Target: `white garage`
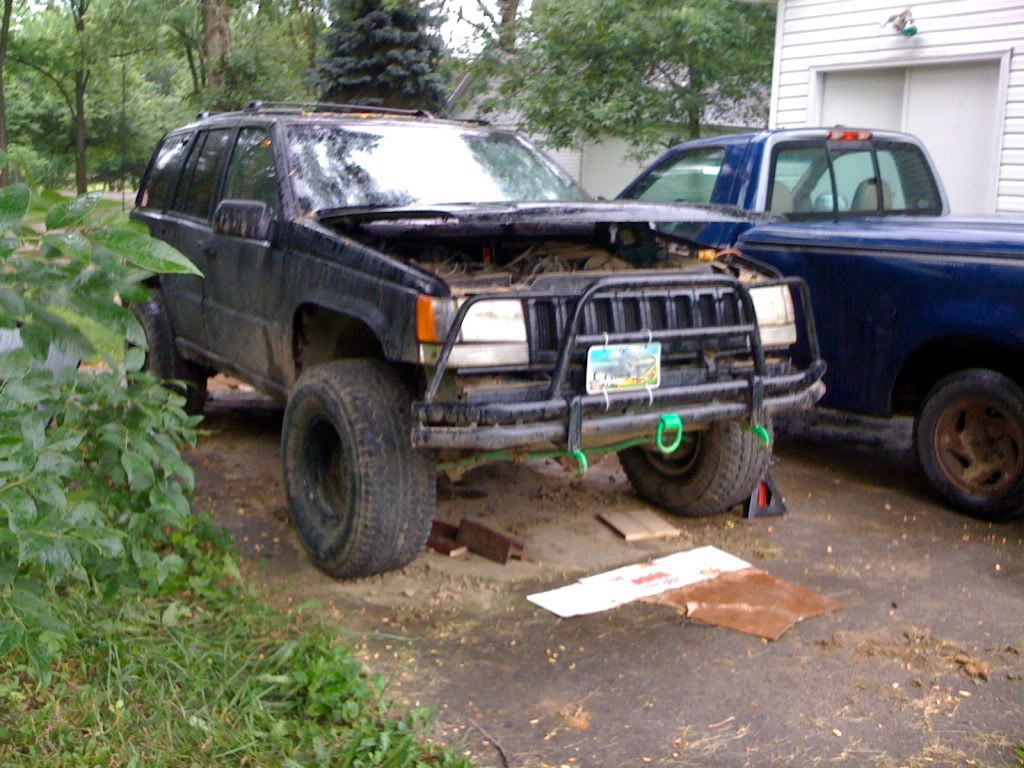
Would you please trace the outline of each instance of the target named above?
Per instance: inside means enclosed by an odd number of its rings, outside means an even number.
[[[930,0],[903,6],[865,0],[779,0],[770,122],[771,126],[842,125],[907,131],[918,135],[926,144],[941,173],[954,214],[1024,213],[1024,3],[1020,0]],[[895,24],[888,20],[908,9],[910,18]]]

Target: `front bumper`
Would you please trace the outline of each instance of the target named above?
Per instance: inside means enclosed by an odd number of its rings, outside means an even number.
[[[606,335],[601,339],[579,334],[580,321],[589,302],[620,290],[652,290],[685,287],[704,288],[729,287],[739,295],[744,318],[756,318],[748,289],[732,277],[713,275],[640,276],[612,275],[593,282],[576,302],[561,337],[549,384],[525,389],[512,399],[495,392],[492,400],[485,394],[454,402],[438,400],[437,395],[464,318],[473,302],[494,296],[473,296],[463,303],[452,324],[423,400],[413,404],[413,444],[419,447],[481,451],[551,444],[570,451],[614,441],[617,436],[653,433],[663,414],[676,413],[688,428],[723,420],[747,420],[755,424],[762,423],[766,414],[809,408],[823,396],[825,363],[821,361],[807,286],[800,278],[785,278],[762,282],[757,286],[786,285],[796,288],[800,296],[805,323],[804,332],[811,361],[805,370],[794,370],[788,362],[767,363],[756,322],[724,326],[636,331]],[[663,383],[658,389],[593,395],[583,394],[568,383],[575,350],[592,344],[687,340],[711,346],[717,340],[746,336],[750,355],[738,364],[720,365],[711,354],[698,355],[693,365],[663,370]],[[526,300],[546,296],[533,290],[501,295]]]

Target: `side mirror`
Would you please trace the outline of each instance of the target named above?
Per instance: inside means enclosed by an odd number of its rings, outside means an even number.
[[[227,199],[220,202],[214,211],[212,226],[215,234],[254,240],[267,241],[271,240],[273,220],[269,207],[264,202],[252,200],[237,200]]]

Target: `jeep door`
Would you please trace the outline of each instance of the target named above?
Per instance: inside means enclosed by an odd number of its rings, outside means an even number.
[[[287,352],[286,325],[283,319],[282,295],[284,254],[270,242],[215,233],[208,248],[204,301],[204,315],[210,350],[215,358],[222,361],[258,386],[275,390],[284,386],[285,377],[279,362]],[[265,125],[241,125],[230,152],[220,199],[264,202],[274,220],[279,218],[282,206],[272,131]]]
[[[203,258],[197,247],[189,248],[181,237],[182,218],[174,209],[176,192],[182,186],[179,181],[184,166],[195,144],[193,131],[169,134],[158,149],[143,181],[137,202],[137,217],[148,225],[151,235],[170,244],[181,251],[203,271]],[[204,345],[204,336],[202,312],[203,278],[189,275],[164,275],[160,278],[162,297],[171,318],[175,336],[200,346]]]
[[[212,234],[210,219],[225,148],[231,135],[230,127],[199,131],[190,149],[168,215],[174,219],[174,236],[171,242],[206,274],[208,268],[206,248]],[[205,281],[195,277],[181,276],[164,277],[166,283],[180,283],[182,311],[172,315],[179,342],[187,351],[202,352],[208,345],[203,319],[202,302]]]

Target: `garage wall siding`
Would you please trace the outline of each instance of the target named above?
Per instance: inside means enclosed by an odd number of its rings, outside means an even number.
[[[778,0],[778,19],[770,118],[771,127],[793,127],[819,123],[816,88],[812,83],[818,72],[860,65],[875,67],[901,67],[955,60],[962,57],[995,56],[1011,50],[1005,97],[996,201],[997,212],[1024,212],[1024,0],[907,0],[898,4],[864,0]],[[919,34],[906,39],[881,23],[910,6]],[[998,115],[978,115],[978,120],[996,120]],[[942,121],[942,114],[935,114],[935,120]]]

